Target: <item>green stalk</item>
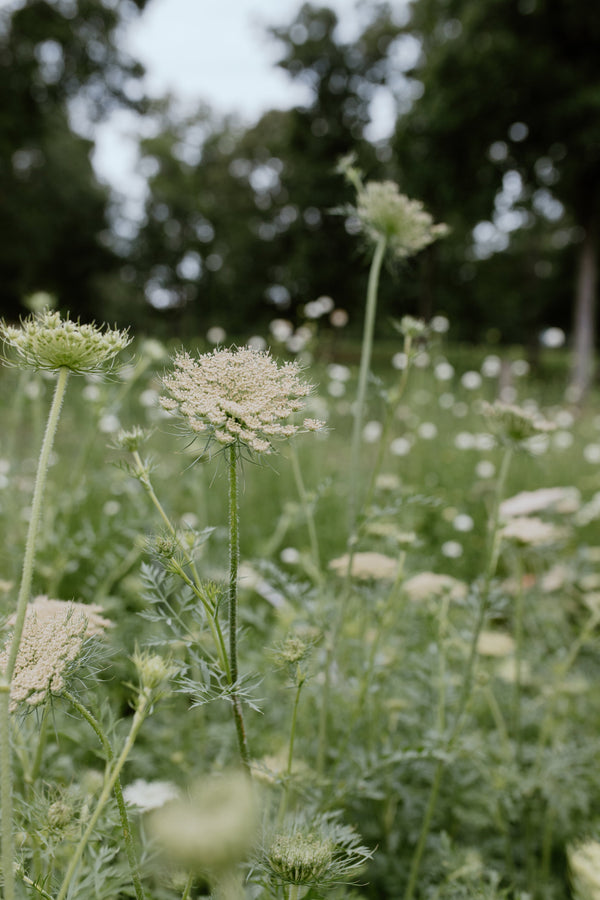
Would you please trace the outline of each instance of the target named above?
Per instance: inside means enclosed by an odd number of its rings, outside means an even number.
[[[114,792],[119,811],[126,852],[137,900],[145,900],[145,896],[141,882],[139,869],[128,816],[119,776],[114,783]],[[108,769],[114,760],[114,753],[111,745],[105,733],[100,724],[93,714],[70,693],[66,691],[62,694],[89,724],[99,738],[104,750]]]
[[[151,692],[146,690],[140,696],[139,701],[127,739],[119,757],[113,767],[109,777],[105,777],[104,785],[95,809],[79,842],[72,856],[56,900],[65,900],[71,883],[81,860],[84,851],[101,814],[114,788],[123,767],[132,749],[138,733],[146,717],[152,698]]]
[[[182,900],[189,900],[191,890],[194,880],[194,874],[190,873],[188,876],[181,899]]]
[[[349,530],[350,537],[355,529],[358,507],[359,472],[360,466],[360,446],[362,433],[368,377],[370,369],[377,302],[379,279],[387,242],[386,237],[382,236],[377,242],[369,273],[359,375],[351,448],[351,482]]]
[[[316,575],[322,582],[319,547],[317,533],[315,525],[314,516],[308,498],[299,462],[297,450],[294,443],[292,441],[290,453],[294,478],[304,514],[306,522],[309,538],[313,563]]]
[[[469,656],[458,703],[454,725],[446,743],[446,755],[450,752],[461,731],[463,720],[471,694],[474,678],[478,639],[484,624],[488,608],[491,582],[496,570],[500,551],[499,508],[513,452],[512,446],[508,445],[504,454],[496,486],[493,507],[491,514],[487,562],[485,570],[477,621],[471,640]],[[436,766],[419,838],[412,858],[408,881],[403,900],[412,900],[415,890],[421,862],[436,806],[446,764],[444,760],[439,760]]]
[[[282,823],[285,815],[287,804],[289,779],[291,778],[293,763],[293,754],[297,721],[297,714],[301,692],[304,682],[304,676],[300,675],[298,668],[297,685],[292,713],[286,773],[286,779],[283,786],[283,790],[278,815],[278,826]]]
[[[192,578],[189,578],[181,566],[177,566],[177,572],[182,579],[193,591],[201,602],[207,615],[207,619],[223,670],[228,678],[230,678],[230,669],[224,639],[214,609],[209,606],[200,588],[201,583],[195,563],[191,555],[182,547],[183,554],[192,574]],[[172,536],[177,537],[177,531],[170,519],[156,494],[147,470],[137,450],[132,453],[136,464],[136,475],[147,493],[152,503],[157,510],[167,529]],[[174,559],[173,564],[177,565]]]
[[[241,703],[236,686],[238,679],[237,621],[238,599],[238,574],[240,553],[239,542],[239,511],[237,457],[237,446],[234,442],[229,449],[229,550],[230,554],[229,581],[229,652],[230,682],[232,686],[231,698],[237,735],[239,750],[242,762],[246,770],[250,772],[250,757]]]
[[[32,583],[37,537],[40,525],[43,499],[50,458],[68,380],[69,368],[60,367],[39,457],[28,529],[14,626],[6,667],[0,685],[0,796],[2,812],[2,867],[4,882],[4,900],[14,900],[12,780],[10,737],[10,686],[20,645]]]

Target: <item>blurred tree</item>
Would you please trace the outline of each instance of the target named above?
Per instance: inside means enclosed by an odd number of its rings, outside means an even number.
[[[144,70],[118,48],[117,33],[124,23],[146,4],[146,0],[128,0],[118,3],[94,0],[30,0],[0,10],[0,254],[1,312],[11,318],[19,315],[25,295],[41,290],[56,294],[59,304],[78,316],[119,315],[108,295],[108,277],[120,261],[111,249],[108,216],[109,191],[96,181],[90,159],[93,143],[75,132],[72,121],[88,128],[117,106],[142,107],[139,79]]]
[[[337,17],[332,10],[304,5],[289,28],[271,30],[283,48],[280,66],[309,87],[310,101],[303,107],[266,113],[257,124],[244,130],[230,120],[220,127],[203,111],[186,121],[178,120],[171,105],[163,108],[158,136],[143,142],[142,149],[149,181],[146,221],[139,235],[134,256],[138,284],[154,307],[169,313],[184,333],[218,323],[236,331],[252,329],[278,314],[294,317],[296,309],[322,295],[328,295],[351,312],[363,306],[364,282],[360,268],[347,264],[356,254],[356,240],[345,228],[344,218],[331,212],[351,197],[343,179],[335,170],[337,159],[353,150],[369,173],[380,167],[374,147],[365,137],[373,92],[387,79],[391,61],[387,52],[398,30],[386,5],[373,8],[359,41],[344,43],[337,34]]]
[[[421,51],[409,73],[420,86],[421,96],[398,122],[393,148],[406,186],[425,199],[438,216],[453,225],[455,239],[436,246],[449,295],[462,296],[463,310],[472,309],[483,325],[490,323],[484,307],[492,306],[507,337],[540,327],[540,316],[556,315],[553,324],[564,324],[567,299],[566,272],[576,267],[574,312],[575,390],[580,396],[589,382],[593,346],[600,190],[600,73],[597,50],[600,45],[600,6],[587,0],[414,0],[406,36],[417,41]],[[512,329],[508,315],[515,317]]]

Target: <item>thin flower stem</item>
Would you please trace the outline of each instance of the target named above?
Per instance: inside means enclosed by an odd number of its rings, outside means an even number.
[[[322,581],[319,546],[314,517],[308,498],[304,482],[295,444],[292,441],[290,453],[293,473],[296,486],[300,499],[306,522],[309,538],[314,569],[319,579]]]
[[[222,667],[227,677],[231,680],[230,667],[224,640],[220,625],[213,608],[208,605],[206,599],[201,590],[201,581],[194,560],[184,547],[182,547],[183,554],[192,574],[192,578],[189,578],[182,568],[178,566],[178,574],[194,592],[203,605],[206,612],[209,625]],[[134,449],[133,454],[136,465],[137,476],[163,521],[170,534],[176,537],[177,531],[156,494],[146,467],[143,462],[138,451]]]
[[[238,486],[237,457],[237,447],[234,442],[229,449],[229,464],[228,468],[229,482],[229,550],[230,554],[229,583],[229,652],[230,682],[232,686],[231,698],[241,760],[246,770],[250,772],[250,757],[241,703],[237,689],[238,673],[237,622],[238,600],[238,575],[240,551],[239,546],[239,509]]]
[[[78,844],[72,856],[56,900],[65,900],[70,886],[84,851],[100,816],[114,788],[123,767],[132,749],[138,733],[147,715],[152,698],[150,692],[144,691],[140,696],[139,701],[128,736],[122,751],[112,769],[110,776],[105,777],[103,789],[97,802],[96,807]]]
[[[297,682],[291,722],[286,775],[277,818],[278,826],[282,824],[286,812],[288,795],[289,779],[291,778],[293,763],[293,755],[295,738],[297,721],[297,714],[301,691],[305,680],[303,676],[299,676]]]
[[[194,879],[194,874],[190,873],[188,876],[181,899],[182,900],[189,900],[191,889],[193,885]]]
[[[450,752],[461,731],[464,717],[471,694],[474,678],[478,639],[484,624],[488,609],[491,581],[496,571],[500,550],[499,509],[513,452],[512,446],[508,444],[503,457],[495,491],[493,506],[490,518],[490,528],[487,559],[484,575],[477,620],[471,639],[470,650],[456,713],[454,724],[445,746],[446,756]],[[423,854],[434,814],[446,764],[446,759],[437,762],[419,838],[412,858],[407,886],[404,895],[404,900],[412,900],[416,886]]]
[[[48,418],[38,464],[27,536],[14,626],[5,673],[6,682],[10,683],[14,671],[30,597],[36,547],[36,541],[40,525],[43,499],[50,459],[70,370],[63,366],[59,371],[52,403]]]
[[[140,877],[139,868],[127,811],[123,795],[120,777],[117,777],[114,786],[114,792],[119,811],[127,856],[137,900],[146,900]],[[114,753],[109,740],[97,719],[93,715],[76,697],[66,690],[63,695],[88,723],[97,735],[104,749],[108,770],[114,759]]]
[[[2,807],[2,867],[4,882],[4,900],[14,900],[12,780],[10,737],[10,687],[20,645],[31,589],[35,559],[36,541],[40,525],[43,499],[50,458],[70,371],[63,366],[59,371],[39,457],[26,542],[13,631],[9,649],[6,667],[0,682],[0,795]]]
[[[380,237],[376,245],[369,273],[361,354],[358,385],[352,438],[351,459],[351,482],[349,528],[349,533],[351,537],[355,528],[358,509],[358,504],[360,457],[360,443],[361,439],[368,378],[371,361],[375,319],[376,313],[379,278],[387,242],[386,237]]]

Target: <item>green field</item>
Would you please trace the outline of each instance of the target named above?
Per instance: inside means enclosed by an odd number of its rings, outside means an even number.
[[[11,719],[17,897],[57,897],[74,851],[110,776],[106,750],[81,710],[88,710],[118,758],[130,732],[151,654],[163,659],[166,670],[151,688],[151,705],[120,774],[137,862],[128,861],[117,802],[107,797],[70,884],[68,898],[274,897],[439,898],[593,898],[580,845],[598,854],[599,769],[600,421],[593,396],[582,410],[564,404],[565,359],[542,358],[541,377],[527,372],[519,350],[454,348],[438,338],[414,357],[402,397],[389,399],[403,372],[391,363],[402,342],[377,345],[357,473],[352,470],[351,445],[358,351],[315,344],[302,376],[315,385],[306,413],[327,422],[327,430],[280,443],[278,454],[245,453],[239,463],[239,678],[228,683],[216,652],[214,622],[228,638],[227,609],[230,572],[227,456],[181,433],[178,420],[160,407],[161,380],[171,361],[142,342],[125,351],[126,366],[108,378],[71,377],[50,464],[31,594],[98,605],[112,624],[39,702],[20,702]],[[55,378],[7,366],[0,373],[3,430],[0,466],[2,534],[1,609],[7,620],[15,609],[38,455]],[[482,401],[495,402],[502,388],[504,398],[554,423],[555,429],[513,450],[504,485],[499,483],[507,451],[482,411]],[[252,831],[246,796],[230,773],[241,766],[233,700],[243,710],[257,816]],[[161,811],[170,827],[187,831],[161,850]],[[116,446],[124,429],[140,456]],[[166,804],[157,781],[179,797]],[[525,491],[512,508],[498,503]],[[357,514],[350,539],[352,493]]]

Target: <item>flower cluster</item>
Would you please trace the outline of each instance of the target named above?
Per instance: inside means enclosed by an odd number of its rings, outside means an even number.
[[[369,580],[394,580],[398,573],[398,560],[375,551],[355,552],[352,557],[350,576],[362,581]],[[329,568],[342,578],[346,575],[350,559],[349,554],[345,554],[340,557],[330,561]]]
[[[396,184],[389,181],[382,182],[367,182],[358,192],[357,199],[356,214],[364,232],[370,240],[376,242],[381,238],[385,238],[391,251],[398,257],[409,257],[449,232],[445,224],[434,224],[432,216],[426,211],[420,201],[410,199],[400,192]]]
[[[204,434],[224,446],[239,443],[258,453],[272,452],[272,438],[289,438],[301,430],[315,431],[324,426],[322,422],[306,418],[301,426],[284,421],[304,407],[304,398],[310,394],[312,386],[301,380],[299,366],[289,361],[279,367],[268,352],[246,348],[218,350],[193,358],[186,352],[179,353],[174,360],[175,371],[165,377],[163,383],[169,395],[160,399],[163,408],[181,415],[193,434]]]
[[[64,688],[64,676],[70,665],[81,652],[86,639],[99,635],[112,624],[100,614],[101,609],[98,605],[63,601],[41,596],[28,605],[23,632],[11,684],[11,710],[16,709],[18,702],[25,702],[31,705],[39,705],[50,693],[59,694]],[[0,653],[0,669],[5,669],[8,659],[9,638],[5,647]],[[9,626],[14,625],[14,617],[7,622]]]
[[[19,328],[0,323],[0,338],[15,351],[19,360],[23,365],[37,369],[55,372],[63,367],[79,374],[102,371],[131,341],[126,332],[109,328],[101,329],[92,324],[82,324],[68,320],[63,320],[58,312],[46,311],[26,318]]]
[[[576,845],[568,847],[567,853],[574,897],[578,900],[597,900],[600,896],[600,842],[591,839]]]
[[[482,409],[483,414],[489,421],[492,428],[503,441],[512,444],[521,444],[536,436],[544,434],[555,429],[555,425],[537,414],[533,414],[521,407],[500,402],[492,404],[484,403]]]
[[[261,866],[272,881],[276,884],[312,885],[321,887],[328,884],[337,884],[350,881],[372,856],[371,851],[361,844],[358,834],[352,828],[342,825],[332,817],[327,815],[312,823],[302,821],[292,822],[289,830],[275,834],[266,848]]]

